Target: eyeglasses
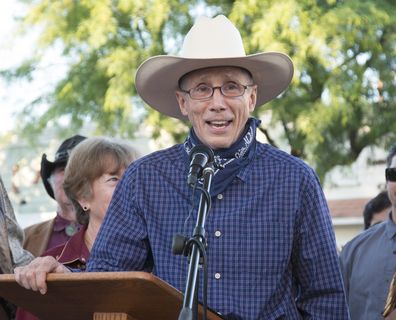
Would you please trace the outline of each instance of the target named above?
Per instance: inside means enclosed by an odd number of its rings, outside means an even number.
[[[387,181],[396,182],[396,168],[387,168],[385,169],[385,173],[386,179]]]
[[[219,89],[223,96],[228,97],[238,97],[243,95],[248,87],[254,86],[254,84],[247,85],[243,85],[235,82],[228,82],[220,86],[212,87],[205,84],[201,84],[189,90],[179,89],[183,92],[188,93],[191,98],[195,100],[201,100],[208,99],[213,96],[215,89]]]

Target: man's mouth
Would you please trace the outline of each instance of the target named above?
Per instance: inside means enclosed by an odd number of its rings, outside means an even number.
[[[207,124],[214,127],[219,128],[225,127],[231,123],[233,121],[231,120],[227,120],[229,121],[223,120],[216,120],[212,121],[206,121]]]

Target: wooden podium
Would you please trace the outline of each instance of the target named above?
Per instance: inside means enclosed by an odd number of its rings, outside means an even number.
[[[144,272],[80,272],[82,273],[52,274],[47,275],[48,290],[45,295],[25,289],[17,284],[13,274],[0,274],[0,296],[29,311],[42,320],[91,320],[177,320],[183,303],[182,293],[152,274]],[[207,320],[219,320],[222,318],[209,310]],[[202,307],[199,306],[199,318],[202,319]]]

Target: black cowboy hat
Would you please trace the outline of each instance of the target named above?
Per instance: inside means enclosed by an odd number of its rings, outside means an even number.
[[[47,160],[47,155],[45,154],[42,155],[40,174],[46,190],[49,196],[55,199],[53,190],[48,180],[55,168],[60,167],[65,167],[69,158],[69,154],[72,149],[78,144],[86,138],[86,137],[79,135],[74,136],[64,140],[56,152],[55,157],[53,162]]]

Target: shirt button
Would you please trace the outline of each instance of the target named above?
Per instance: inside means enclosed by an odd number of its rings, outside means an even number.
[[[221,278],[221,274],[219,273],[215,273],[215,275],[214,276],[216,280],[217,278],[217,280]]]
[[[223,199],[223,195],[222,194],[218,194],[217,197],[218,200],[222,200]]]
[[[221,235],[221,231],[217,230],[218,231],[214,231],[216,232],[214,233],[216,237],[220,237]]]

